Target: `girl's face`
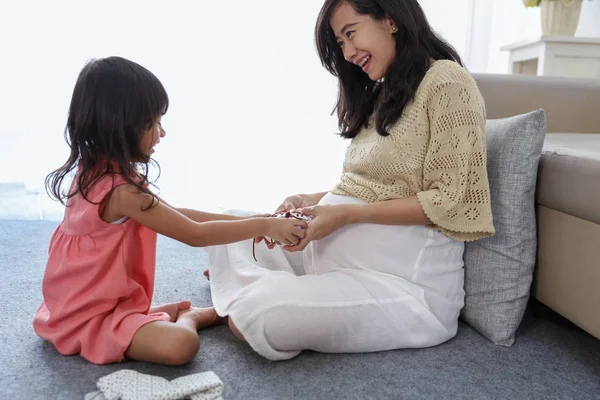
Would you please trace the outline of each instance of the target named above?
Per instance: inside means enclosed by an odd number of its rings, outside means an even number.
[[[357,14],[350,4],[343,2],[334,11],[330,20],[330,25],[341,48],[345,59],[363,70],[371,80],[376,81],[385,76],[396,56],[396,40],[394,36],[397,30],[396,26],[392,20],[388,18],[378,21],[374,20],[371,16]]]
[[[145,130],[143,136],[141,140],[140,147],[142,151],[145,155],[150,156],[154,153],[154,146],[159,143],[161,138],[165,137],[166,133],[161,124],[162,115],[152,124],[150,128]]]

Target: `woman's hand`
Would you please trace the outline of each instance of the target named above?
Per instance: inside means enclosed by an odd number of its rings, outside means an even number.
[[[307,194],[298,194],[287,197],[277,208],[274,213],[275,214],[282,212],[295,210],[297,209],[311,206],[316,205],[327,192],[319,192],[321,193]],[[266,241],[265,237],[261,236],[254,239],[254,243],[257,244],[264,240],[266,244],[269,249],[273,249],[278,243]]]
[[[301,251],[313,240],[318,240],[327,237],[327,236],[350,223],[352,214],[355,210],[356,206],[347,204],[330,204],[326,205],[319,205],[303,208],[298,211],[305,215],[314,217],[308,226],[305,237],[295,246],[284,246],[285,250],[292,252]]]
[[[290,211],[301,208],[312,206],[317,204],[326,193],[316,193],[314,194],[298,194],[287,197],[276,209],[275,213]]]

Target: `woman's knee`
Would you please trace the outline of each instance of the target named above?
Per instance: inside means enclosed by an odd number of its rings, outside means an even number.
[[[234,335],[241,341],[246,341],[243,335],[239,330],[230,317],[229,319],[228,317],[228,323],[229,327]]]

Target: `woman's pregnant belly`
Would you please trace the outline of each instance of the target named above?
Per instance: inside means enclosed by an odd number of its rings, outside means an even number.
[[[458,283],[462,287],[463,272],[462,267],[463,243],[453,240],[426,226],[414,226],[367,224],[352,224],[342,228],[323,239],[312,242],[307,248],[304,255],[304,263],[307,274],[322,274],[330,271],[352,269],[370,271],[397,276],[442,292],[448,283],[455,288]],[[328,193],[319,204],[366,204],[361,199]]]

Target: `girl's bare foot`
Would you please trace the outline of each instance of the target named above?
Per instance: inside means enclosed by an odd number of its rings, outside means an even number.
[[[176,322],[177,318],[180,311],[189,309],[191,306],[191,302],[188,300],[184,300],[176,303],[170,303],[158,306],[151,307],[148,313],[155,313],[164,312],[170,315],[170,322]]]
[[[189,307],[191,308],[179,311],[177,318],[177,323],[182,323],[191,322],[196,329],[197,330],[211,326],[227,324],[227,317],[222,317],[218,316],[214,308],[214,307],[205,308]]]
[[[204,271],[203,274],[206,278],[208,280],[210,280],[209,274],[209,270],[208,269]]]

